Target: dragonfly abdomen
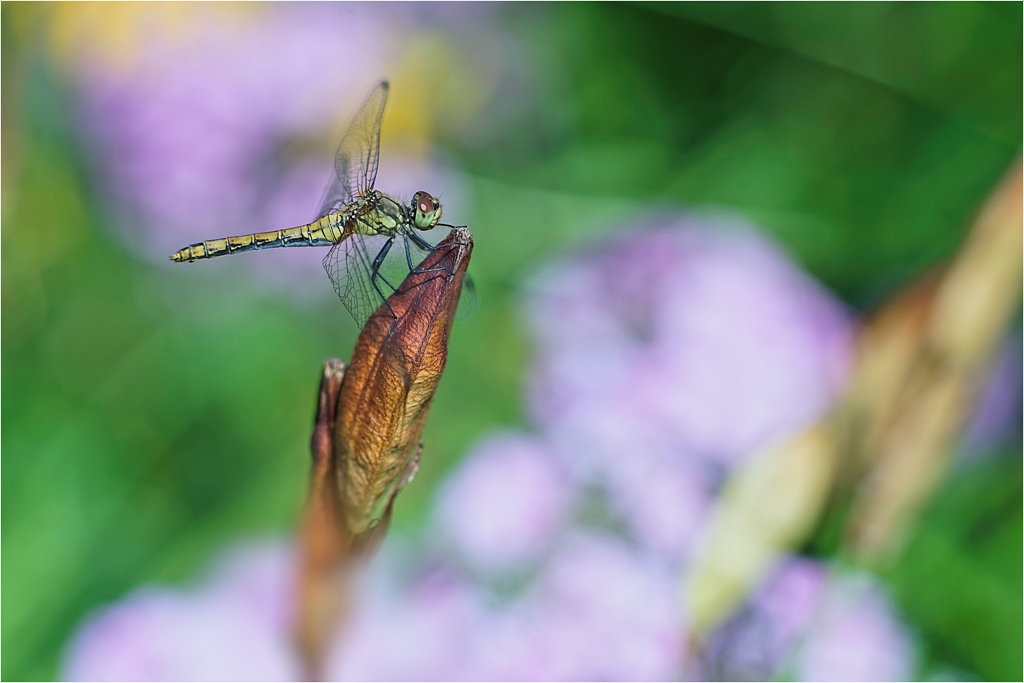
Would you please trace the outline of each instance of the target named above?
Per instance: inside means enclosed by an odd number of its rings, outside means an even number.
[[[208,240],[190,245],[172,254],[171,260],[177,262],[190,262],[230,254],[270,248],[300,246],[329,246],[338,242],[345,236],[345,224],[349,218],[343,213],[337,212],[326,215],[310,224],[288,229]]]

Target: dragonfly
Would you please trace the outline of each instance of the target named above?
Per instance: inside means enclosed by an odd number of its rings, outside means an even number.
[[[407,203],[374,188],[378,168],[381,125],[389,88],[385,79],[374,87],[353,118],[335,153],[333,177],[325,193],[315,221],[297,227],[203,241],[182,248],[169,257],[175,262],[191,262],[231,254],[280,247],[331,247],[323,260],[323,265],[342,303],[361,328],[375,310],[382,306],[410,272],[414,272],[437,242],[428,240],[424,233],[440,228],[453,229],[453,225],[440,223],[442,208],[439,200],[426,191],[417,191]],[[470,283],[467,288],[471,298],[473,294]]]

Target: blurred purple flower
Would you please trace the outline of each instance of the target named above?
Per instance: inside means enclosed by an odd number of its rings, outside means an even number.
[[[794,558],[783,563],[748,601],[746,607],[715,632],[704,650],[696,672],[701,678],[713,680],[768,680],[782,677],[800,680],[860,680],[871,681],[908,680],[914,669],[915,650],[909,635],[877,581],[862,575],[841,575],[830,578],[827,564],[806,559]]]
[[[1022,380],[1021,343],[1019,338],[1011,338],[1006,341],[995,359],[987,380],[981,389],[975,409],[962,438],[962,453],[968,458],[996,448],[1015,430],[1018,439],[1021,433],[1021,410],[1024,387]]]
[[[389,595],[378,595],[376,600],[359,602],[327,664],[328,677],[337,680],[413,680],[467,680],[474,652],[469,646],[486,619],[480,590],[449,571],[435,570],[418,579],[406,590],[392,590]]]
[[[539,279],[530,305],[539,350],[531,397],[531,411],[540,424],[584,439],[590,425],[612,412],[624,415],[636,432],[656,433],[671,449],[731,465],[745,457],[759,444],[806,425],[821,415],[841,390],[848,370],[852,329],[844,307],[749,226],[716,218],[665,218],[647,223],[574,262],[549,268]],[[618,456],[605,453],[599,447],[596,457]]]
[[[579,478],[603,482],[612,497],[612,503],[646,545],[677,559],[687,556],[724,469],[749,456],[758,445],[801,428],[824,414],[843,388],[850,360],[853,327],[844,307],[749,226],[719,219],[667,217],[653,220],[583,256],[546,269],[534,282],[529,304],[538,350],[531,378],[530,405],[535,420]]]
[[[441,523],[456,547],[472,566],[491,572],[510,568],[536,559],[567,521],[575,492],[567,478],[545,444],[524,435],[501,434],[492,436],[475,448],[440,490],[438,512]]]
[[[512,602],[502,601],[446,571],[434,570],[385,598],[363,601],[335,653],[333,675],[348,680],[657,680],[673,677],[679,665],[683,632],[676,605],[677,582],[671,571],[617,539],[601,535],[575,534],[560,546],[534,584]]]
[[[699,464],[682,457],[678,463],[664,462],[645,462],[646,458],[638,457],[633,463],[609,467],[610,475],[606,484],[612,508],[628,523],[636,539],[671,562],[678,568],[688,559],[698,540],[713,498],[709,474]]]
[[[374,560],[328,662],[327,677],[338,680],[661,680],[677,677],[685,633],[678,609],[676,574],[658,560],[611,536],[574,532],[558,549],[533,583],[519,596],[505,601],[443,567],[429,570],[403,585],[394,555],[386,552]],[[301,676],[290,638],[293,557],[282,544],[264,544],[229,553],[200,587],[190,591],[144,588],[86,619],[69,644],[62,677],[68,680],[293,680]],[[863,576],[826,580],[825,566],[805,559],[787,562],[750,601],[750,606],[713,645],[713,656],[702,673],[709,676],[771,678],[794,666],[801,680],[900,680],[913,672],[913,646],[881,590]]]
[[[790,558],[781,565],[752,598],[755,609],[766,615],[773,623],[772,648],[777,652],[783,652],[790,647],[811,620],[817,603],[828,581],[827,566],[823,563],[802,558]]]
[[[677,581],[673,573],[657,561],[613,537],[580,532],[563,542],[536,582],[520,600],[495,619],[490,627],[478,630],[475,650],[477,661],[472,677],[481,680],[662,680],[676,677],[684,634],[677,606]]]
[[[807,630],[806,638],[796,660],[796,670],[800,680],[839,681],[894,681],[909,680],[915,670],[915,652],[911,637],[898,618],[884,591],[877,582],[867,576],[842,576],[831,581]]]
[[[260,544],[229,552],[202,587],[191,592],[151,587],[140,588],[111,607],[96,611],[81,624],[68,646],[62,677],[66,680],[294,680],[299,674],[299,665],[289,644],[293,559],[290,549],[280,544]]]
[[[783,563],[748,600],[746,607],[717,629],[702,651],[694,674],[703,680],[769,680],[779,677],[794,647],[810,622],[815,608],[827,582],[827,570],[824,564],[804,559],[792,559]]]

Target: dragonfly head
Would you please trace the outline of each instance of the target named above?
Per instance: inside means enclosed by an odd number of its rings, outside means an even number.
[[[442,211],[440,203],[428,193],[423,191],[419,191],[414,194],[410,207],[410,213],[412,216],[415,227],[421,230],[429,230],[435,227],[441,217]]]

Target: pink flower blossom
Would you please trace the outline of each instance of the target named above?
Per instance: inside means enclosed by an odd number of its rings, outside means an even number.
[[[531,395],[532,413],[539,424],[586,440],[589,415],[622,414],[636,429],[656,433],[675,454],[693,454],[726,464],[736,463],[765,441],[797,429],[824,414],[843,387],[849,364],[852,328],[845,308],[748,225],[717,219],[664,217],[632,230],[573,262],[550,267],[537,281],[530,311],[539,348]],[[622,456],[597,449],[596,457],[603,460]]]
[[[470,453],[440,491],[438,509],[442,525],[456,547],[472,566],[489,571],[495,571],[535,560],[552,542],[556,533],[566,523],[574,495],[570,482],[548,447],[540,441],[522,435],[506,434],[490,437]]]
[[[96,611],[83,622],[68,645],[63,672],[64,680],[153,680],[294,680],[301,670],[289,644],[293,559],[290,548],[277,544],[261,544],[229,552],[200,589],[184,591],[153,587],[142,587],[112,606]]]
[[[575,654],[577,669],[560,678],[628,680],[633,679],[655,680],[671,677],[678,669],[684,633],[677,603],[678,579],[668,568],[634,550],[624,543],[599,536],[581,536],[568,542],[553,560],[541,582],[538,603],[549,618],[547,626],[553,633],[564,632],[565,639],[542,639],[556,661]],[[576,640],[577,649],[561,647],[567,641]]]
[[[713,634],[699,662],[691,662],[700,678],[715,680],[765,680],[783,678],[801,680],[859,680],[872,681],[907,680],[913,674],[915,653],[909,634],[877,580],[865,575],[830,574],[826,563],[794,557],[784,562],[748,600],[746,606]]]
[[[839,681],[894,681],[909,680],[914,673],[915,657],[913,642],[906,628],[899,620],[884,591],[877,582],[866,576],[842,576],[831,581],[807,630],[806,639],[796,661],[796,670],[802,680]]]
[[[404,680],[441,681],[467,679],[474,653],[470,645],[486,616],[480,589],[462,579],[456,574],[439,569],[425,574],[403,590],[392,587],[390,594],[379,594],[372,600],[356,600],[352,618],[339,635],[338,643],[327,664],[328,677],[337,680],[399,681]]]
[[[536,579],[520,595],[504,600],[446,570],[434,569],[406,584],[391,583],[388,591],[358,602],[349,629],[340,637],[329,673],[344,680],[605,680],[666,679],[676,675],[684,635],[676,606],[677,581],[670,570],[622,541],[605,535],[576,533],[561,544]]]
[[[749,597],[746,606],[716,630],[700,653],[700,657],[687,665],[702,680],[768,680],[777,678],[783,673],[792,652],[810,623],[819,600],[827,584],[827,567],[823,563],[796,558],[782,563],[754,594]]]
[[[578,479],[600,482],[611,495],[611,503],[643,543],[677,560],[686,557],[703,522],[705,511],[726,469],[748,457],[759,445],[802,428],[826,413],[843,389],[850,359],[853,329],[846,309],[748,225],[719,219],[662,217],[621,232],[625,235],[571,260],[549,267],[534,281],[529,304],[538,350],[531,378],[530,406],[533,418]]]
[[[677,578],[665,566],[618,539],[598,534],[578,533],[564,542],[528,592],[489,627],[478,631],[477,664],[473,677],[482,680],[659,680],[674,678],[678,674],[684,633],[677,605]]]

